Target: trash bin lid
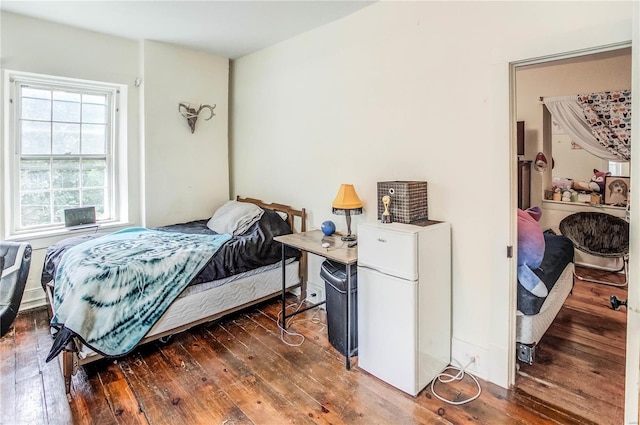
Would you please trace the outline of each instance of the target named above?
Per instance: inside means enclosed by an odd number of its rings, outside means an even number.
[[[325,260],[322,264],[320,274],[322,279],[336,289],[342,292],[346,292],[347,280],[346,265],[329,260]],[[355,264],[351,266],[351,285],[352,291],[357,288],[357,268]]]

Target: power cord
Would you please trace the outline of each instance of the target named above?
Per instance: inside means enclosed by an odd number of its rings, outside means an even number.
[[[280,330],[280,338],[282,342],[286,345],[290,346],[295,347],[301,346],[304,342],[306,338],[302,334],[285,329],[282,323],[282,311],[279,311],[276,322],[277,326]],[[320,324],[320,323],[324,324],[318,315],[320,309],[316,309],[316,310],[311,318],[307,319],[297,320],[300,321],[310,321],[313,323]],[[289,304],[285,307],[285,311],[292,307],[296,307],[294,313],[298,311],[303,306],[304,301],[300,301],[302,302]],[[297,338],[299,338],[299,343],[292,343],[285,340],[286,336]],[[294,321],[294,318],[292,318],[286,323],[286,327],[290,328],[290,327]]]
[[[456,381],[460,381],[464,378],[466,369],[476,361],[475,357],[472,357],[469,363],[463,367],[449,366],[441,373],[434,378],[431,383],[431,391],[436,398],[449,404],[454,405],[462,405],[477,399],[481,393],[481,387],[479,382],[476,377],[471,374],[466,374],[471,377],[477,386],[478,392],[473,396],[465,400],[458,401],[448,400],[437,394],[434,388],[434,384],[436,380],[445,384]],[[458,370],[458,372],[455,376],[444,372],[449,369]]]

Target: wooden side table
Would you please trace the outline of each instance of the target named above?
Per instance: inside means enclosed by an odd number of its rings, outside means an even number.
[[[288,315],[286,314],[285,295],[286,290],[285,273],[285,247],[289,246],[305,252],[311,253],[342,264],[346,265],[347,285],[347,299],[345,343],[346,351],[346,369],[350,370],[350,361],[354,351],[351,347],[351,311],[352,307],[351,290],[351,267],[357,263],[357,245],[349,249],[348,242],[341,240],[339,235],[326,236],[319,229],[310,231],[279,236],[273,238],[282,244],[282,291],[281,298],[282,306],[283,328],[286,328],[286,319],[326,303],[325,301],[309,306]],[[323,243],[328,243],[329,247],[322,247]]]

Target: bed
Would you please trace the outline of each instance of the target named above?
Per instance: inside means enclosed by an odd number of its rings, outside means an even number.
[[[573,244],[567,237],[550,233],[544,233],[545,249],[541,265],[534,272],[546,286],[549,294],[545,297],[537,297],[520,285],[518,285],[517,296],[516,329],[516,345],[517,359],[522,362],[533,364],[535,356],[535,348],[551,324],[573,288],[574,252]]]
[[[213,320],[281,294],[283,285],[289,290],[299,287],[302,300],[306,295],[306,255],[290,248],[287,253],[283,272],[281,245],[273,240],[274,236],[306,230],[306,214],[304,209],[298,210],[283,204],[268,204],[256,199],[239,197],[221,207],[212,218],[151,229],[126,229],[136,236],[143,235],[148,231],[153,236],[203,239],[224,236],[215,253],[201,253],[202,261],[194,266],[193,277],[188,277],[183,290],[173,278],[169,286],[165,274],[158,276],[159,286],[180,292],[175,297],[160,301],[169,305],[158,310],[156,318],[143,320],[148,328],[143,328],[144,335],[131,347],[125,344],[121,348],[107,349],[75,327],[68,325],[73,320],[69,317],[61,318],[66,303],[77,302],[75,296],[86,285],[66,286],[65,275],[76,276],[84,275],[70,259],[75,254],[82,253],[85,248],[121,234],[94,234],[68,238],[48,248],[45,257],[41,281],[46,294],[54,341],[48,360],[60,358],[65,384],[66,393],[70,394],[71,378],[80,366],[105,357],[120,357],[128,354],[138,345],[169,336],[205,322]],[[228,224],[226,206],[233,204],[245,207],[256,205],[261,212],[260,217],[239,227],[235,216],[230,222],[235,222],[234,235],[217,234],[212,228],[219,229],[220,223]],[[81,319],[84,325],[99,329],[101,320],[94,319],[91,314]],[[108,336],[113,340],[113,335],[130,333],[127,331],[113,331],[113,327]],[[117,248],[121,251],[112,255],[126,257],[128,250]],[[96,304],[93,300],[87,309],[92,312]],[[91,298],[82,293],[77,299]],[[147,302],[141,296],[136,302]],[[124,296],[111,304],[117,305]],[[120,307],[128,314],[127,307]],[[99,244],[96,249],[103,249]]]

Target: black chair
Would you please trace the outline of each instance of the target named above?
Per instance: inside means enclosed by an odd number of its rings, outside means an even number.
[[[622,260],[622,267],[614,272],[625,271],[625,283],[616,283],[587,278],[579,275],[574,271],[574,275],[580,280],[615,286],[624,286],[628,284],[629,235],[629,223],[623,219],[609,214],[598,212],[578,212],[565,217],[559,224],[560,231],[573,242],[575,248],[581,251],[594,256],[613,259],[618,258]]]
[[[5,242],[0,242],[0,337],[5,335],[16,317],[22,298],[26,284],[30,266],[32,250],[31,245],[27,243]]]

